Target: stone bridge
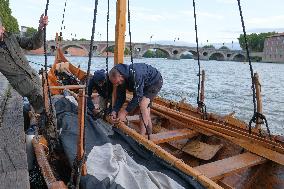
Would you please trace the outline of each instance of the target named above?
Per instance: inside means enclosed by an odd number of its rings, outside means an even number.
[[[167,45],[154,44],[140,43],[132,43],[134,58],[140,58],[150,49],[154,50],[158,49],[166,53],[169,59],[180,59],[181,55],[191,53],[194,59],[197,59],[197,52],[196,47],[179,46]],[[232,61],[246,61],[246,55],[244,51],[235,51],[225,49],[205,48],[199,48],[199,55],[201,60],[209,60]],[[87,56],[89,51],[90,45],[90,41],[62,41],[62,47],[63,51],[69,54],[74,55]],[[106,51],[107,45],[106,41],[95,41],[93,47],[94,52],[94,56],[106,56]],[[49,52],[52,53],[55,51],[56,43],[53,41],[48,41],[47,43]],[[109,42],[109,47],[114,47],[115,43],[113,41]],[[129,49],[130,45],[128,42],[125,47]]]

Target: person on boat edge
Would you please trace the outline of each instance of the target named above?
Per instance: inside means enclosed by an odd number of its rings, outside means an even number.
[[[117,98],[111,115],[113,120],[118,119],[122,121],[126,121],[126,117],[128,113],[133,112],[139,105],[141,114],[140,121],[140,134],[144,135],[152,133],[152,123],[150,115],[150,107],[151,103],[161,89],[163,84],[163,79],[161,73],[155,68],[149,65],[142,63],[136,63],[132,65],[119,64],[112,68],[109,74],[110,80],[114,86],[117,86]],[[126,100],[126,89],[131,92],[133,92],[133,98],[128,104],[126,108],[121,108]]]
[[[87,105],[90,111],[92,111],[94,115],[98,114],[100,111],[105,110],[106,110],[108,102],[112,101],[111,100],[112,90],[112,83],[110,82],[104,69],[102,69],[94,72],[94,74],[90,80],[88,86],[88,92]],[[96,90],[99,95],[98,100],[99,107],[98,108],[94,106],[92,95],[94,90]]]
[[[42,88],[41,81],[38,75],[34,69],[32,69],[27,60],[22,49],[31,50],[40,48],[43,44],[43,37],[44,33],[43,31],[44,27],[48,24],[48,17],[43,15],[40,16],[38,31],[31,37],[21,37],[8,32],[6,32],[5,28],[2,23],[2,19],[0,16],[0,71],[7,79],[13,88],[21,95],[27,97],[31,105],[36,113],[43,115],[44,111],[44,104]],[[53,136],[54,132],[50,132],[52,138]],[[46,128],[49,129],[54,131],[54,128]]]

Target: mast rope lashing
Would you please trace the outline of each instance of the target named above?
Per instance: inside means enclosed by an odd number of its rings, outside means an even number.
[[[137,89],[138,87],[136,82],[134,66],[133,56],[132,41],[131,24],[131,17],[130,4],[130,0],[128,0],[128,21],[129,31],[129,35],[130,53],[132,69],[129,70],[132,71],[133,78],[134,82],[134,88],[136,95],[137,93]],[[149,126],[147,125],[146,124],[141,111],[141,110],[139,106],[140,111],[141,119],[146,130],[146,133],[148,137],[148,140],[150,140],[150,137]],[[140,100],[138,97],[138,105],[140,106]]]
[[[253,94],[253,101],[254,113],[249,123],[249,133],[251,133],[252,127],[252,122],[256,123],[257,121],[256,119],[258,118],[265,121],[267,130],[270,137],[271,138],[270,132],[267,121],[266,117],[262,114],[258,112],[257,113],[256,96],[256,90],[254,80],[254,73],[251,61],[248,45],[248,43],[245,26],[242,10],[241,4],[240,0],[237,0],[238,4],[239,12],[241,20],[243,32],[245,43],[246,52],[249,63],[250,68],[251,80],[252,84],[251,87]]]

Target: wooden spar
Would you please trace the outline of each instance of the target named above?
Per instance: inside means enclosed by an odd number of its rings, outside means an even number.
[[[85,85],[65,85],[61,86],[50,86],[50,89],[57,90],[62,90],[67,89],[71,90],[84,89],[85,87]]]
[[[33,139],[32,142],[34,149],[38,165],[39,165],[41,172],[45,180],[46,184],[49,189],[67,189],[67,186],[61,181],[57,181],[53,173],[46,156],[46,151],[48,151],[47,142],[43,136],[39,136],[41,137],[38,139]]]
[[[117,0],[116,5],[116,16],[115,35],[115,40],[114,59],[114,64],[123,64],[124,62],[124,57],[125,41],[126,21],[126,0]],[[116,99],[117,95],[117,87],[115,86],[113,86],[112,99],[112,106],[116,105],[115,104]]]
[[[203,174],[191,167],[186,164],[181,160],[177,158],[157,145],[152,142],[152,141],[148,140],[134,130],[125,125],[123,122],[119,122],[119,123],[115,125],[117,127],[125,133],[133,138],[138,142],[144,146],[155,154],[159,157],[175,167],[185,173],[185,174],[190,175],[196,180],[200,182],[201,184],[207,188],[212,189],[219,189],[223,188],[221,187],[213,181],[208,178]]]
[[[260,113],[262,113],[262,103],[261,90],[261,86],[259,81],[259,77],[257,73],[255,73],[254,76],[254,83],[256,91],[257,108],[257,112]],[[261,122],[262,120],[258,118],[256,121],[256,127],[257,129],[261,129]]]
[[[205,96],[205,72],[206,71],[202,70],[202,76],[201,85],[200,100],[202,102],[204,102]]]
[[[124,62],[124,58],[125,40],[126,22],[126,0],[117,0],[116,5],[116,15],[115,36],[115,40],[114,59],[114,63],[117,64],[123,64]]]
[[[246,131],[244,132],[235,128],[229,127],[215,123],[211,122],[206,122],[199,120],[195,119],[191,119],[189,116],[182,113],[171,110],[169,108],[165,108],[161,107],[157,109],[157,105],[153,104],[153,112],[161,116],[166,116],[166,118],[174,120],[183,122],[185,127],[196,130],[198,132],[203,132],[203,131],[211,133],[224,138],[250,151],[263,157],[278,163],[279,164],[284,165],[284,150],[282,146],[274,141],[264,138],[258,136],[254,134],[250,134]]]
[[[83,158],[84,152],[84,134],[85,118],[84,113],[85,115],[85,90],[80,88],[78,98],[79,96],[78,105],[78,119],[79,125],[78,123],[79,135],[77,141],[77,159],[80,160]],[[87,175],[86,164],[84,163],[82,167],[82,174],[83,176]]]

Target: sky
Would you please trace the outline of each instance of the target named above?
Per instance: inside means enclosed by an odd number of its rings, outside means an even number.
[[[192,0],[130,0],[132,42],[139,42],[169,41],[178,45],[184,43],[195,44],[195,37],[194,22]],[[237,40],[242,31],[241,23],[237,4],[237,0],[196,0],[196,7],[199,43],[202,45],[217,43],[230,43]],[[284,32],[284,14],[283,10],[284,4],[284,0],[241,0],[243,12],[247,33],[256,33],[273,31]],[[67,0],[67,4],[65,16],[65,30],[63,30],[63,38],[70,39],[76,34],[77,39],[83,38],[87,39],[91,38],[92,25],[94,4],[95,0]],[[37,28],[40,15],[44,12],[46,0],[10,0],[10,6],[12,10],[12,14],[17,18],[20,26],[27,26]],[[54,39],[55,33],[60,31],[65,0],[50,0],[50,4],[48,12],[49,18],[49,24],[47,30],[47,39]],[[107,0],[99,0],[96,28],[95,37],[95,41],[106,41],[106,24]],[[110,26],[109,36],[110,40],[114,40],[115,16],[115,8],[116,0],[110,0]],[[127,35],[126,41],[130,40]]]

